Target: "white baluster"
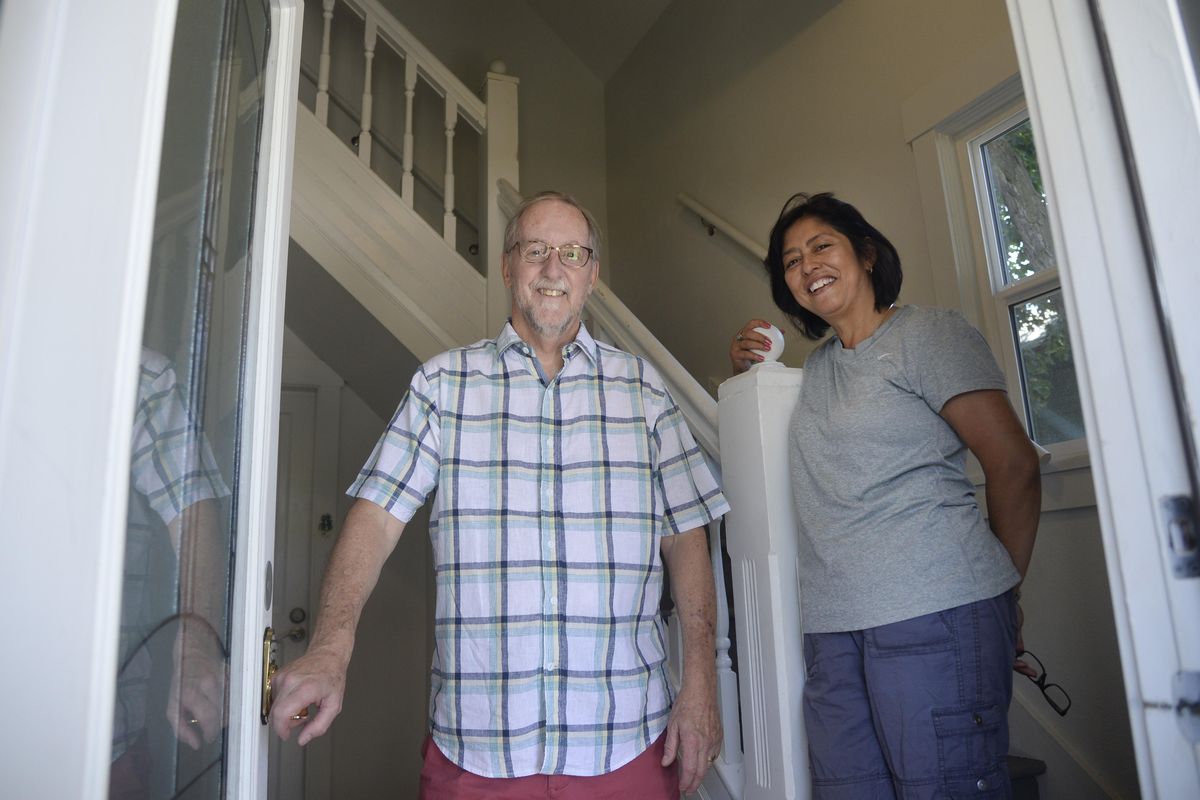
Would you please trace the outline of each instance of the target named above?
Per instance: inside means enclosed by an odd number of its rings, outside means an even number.
[[[487,330],[500,329],[510,314],[510,292],[504,284],[500,266],[503,258],[503,232],[508,220],[502,186],[507,186],[515,195],[519,189],[518,136],[518,79],[507,74],[504,62],[496,61],[491,65],[486,82],[486,123],[482,156],[484,205],[481,211],[484,216],[484,262],[487,270]]]
[[[417,80],[417,65],[414,55],[410,52],[405,55],[405,129],[403,137],[403,142],[401,194],[403,202],[411,208],[413,204],[414,183],[413,176],[414,141],[413,132],[413,113],[415,89]]]
[[[722,553],[722,520],[718,519],[710,523],[708,527],[716,596],[715,662],[717,678],[718,701],[723,729],[723,748],[719,759],[726,765],[742,764],[740,711],[738,693],[737,677],[732,670],[732,661],[730,657],[731,640],[729,636],[730,618]]]
[[[456,245],[456,220],[454,214],[454,205],[453,138],[458,117],[457,102],[447,94],[445,105],[446,163],[444,189],[444,205],[443,238],[453,249]]]
[[[321,124],[327,124],[328,116],[330,67],[331,63],[331,24],[335,0],[322,0],[323,20],[322,48],[319,62],[318,81],[316,100],[316,115]]]
[[[371,133],[373,100],[372,93],[372,68],[377,38],[377,24],[373,16],[368,10],[365,22],[364,41],[364,56],[365,60],[364,75],[364,87],[362,99],[361,131],[359,137],[358,152],[360,160],[369,168],[371,161],[371,149],[372,137]]]

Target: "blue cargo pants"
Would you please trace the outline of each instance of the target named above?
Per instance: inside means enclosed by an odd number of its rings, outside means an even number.
[[[871,798],[1007,798],[1012,795],[1005,761],[1008,749],[1007,713],[1012,694],[1012,669],[1016,640],[1015,602],[1011,590],[996,597],[907,620],[857,631],[804,635],[806,674],[803,703],[814,797],[820,800],[865,800]]]

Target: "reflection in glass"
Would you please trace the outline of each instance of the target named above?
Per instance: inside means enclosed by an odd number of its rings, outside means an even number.
[[[242,376],[256,169],[263,104],[263,79],[268,41],[268,7],[260,0],[180,0],[165,120],[163,149],[131,450],[129,502],[109,798],[221,798],[227,753],[230,576],[233,572]]]
[[[1061,289],[1050,292],[1011,306],[1012,323],[1016,336],[1020,363],[1027,400],[1027,413],[1031,438],[1043,445],[1082,438],[1085,434]]]
[[[1042,182],[1030,122],[1026,120],[985,143],[982,150],[987,177],[991,215],[1000,259],[1003,284],[1009,285],[1056,265],[1047,211],[1045,191]]]

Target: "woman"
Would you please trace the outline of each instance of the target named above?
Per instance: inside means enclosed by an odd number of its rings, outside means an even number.
[[[799,526],[799,574],[807,675],[803,703],[814,793],[817,798],[1008,797],[1007,715],[1018,634],[1016,591],[1028,567],[1038,524],[1040,487],[1036,453],[1006,399],[1005,380],[981,335],[953,311],[894,305],[902,282],[900,259],[893,245],[852,206],[826,193],[789,199],[771,232],[766,261],[774,301],[807,338],[818,339],[831,327],[835,334],[810,353],[789,435],[792,481]],[[730,345],[730,359],[737,372],[760,360],[771,342],[755,330],[766,321],[750,320]],[[989,519],[983,520],[963,466],[967,448],[977,457],[984,471]]]

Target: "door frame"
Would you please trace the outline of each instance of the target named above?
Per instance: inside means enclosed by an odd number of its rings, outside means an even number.
[[[315,399],[312,485],[308,487],[313,503],[314,529],[310,534],[309,569],[305,579],[308,586],[308,627],[310,634],[314,622],[324,570],[336,540],[334,530],[316,532],[321,514],[329,512],[336,528],[339,523],[337,511],[338,486],[337,477],[339,455],[341,394],[344,381],[321,361],[287,357],[285,353],[281,394],[288,391],[311,391]],[[332,749],[335,730],[307,744],[304,749],[304,800],[328,800],[332,795]],[[292,743],[281,743],[281,746],[294,747]]]
[[[269,727],[260,722],[263,633],[270,624],[272,589],[268,581],[274,558],[274,526],[277,472],[278,420],[281,381],[287,258],[290,222],[294,144],[303,15],[303,0],[271,0],[271,40],[267,60],[263,122],[260,144],[259,180],[256,188],[252,278],[250,293],[239,485],[238,544],[231,612],[229,754],[226,790],[230,797],[266,798]]]
[[[1200,129],[1195,78],[1176,0],[1145,0],[1136,4],[1113,0],[1008,0],[1009,15],[1039,153],[1061,272],[1107,564],[1140,784],[1145,798],[1200,796],[1200,756],[1178,727],[1171,681],[1178,671],[1200,672],[1200,633],[1194,626],[1195,609],[1200,606],[1200,579],[1175,578],[1162,500],[1179,494],[1196,498],[1195,421],[1200,413],[1200,360],[1195,357],[1200,289],[1194,262],[1200,239],[1193,213],[1200,181]]]

